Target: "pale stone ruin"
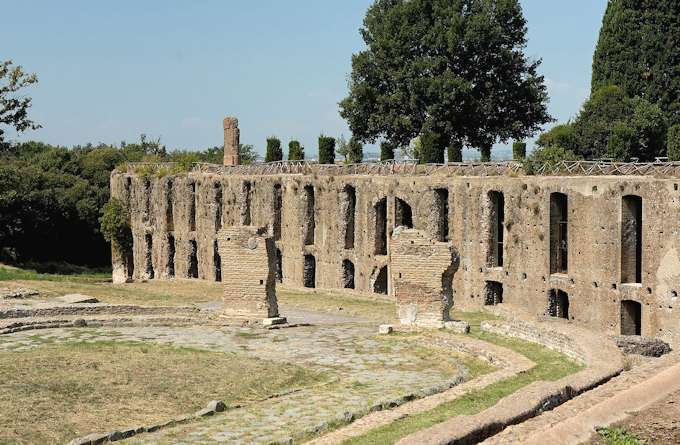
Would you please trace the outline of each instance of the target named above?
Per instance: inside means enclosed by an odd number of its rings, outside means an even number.
[[[413,165],[401,162],[347,166],[288,163],[242,166],[238,162],[239,133],[236,119],[225,120],[225,165],[198,165],[186,174],[144,177],[136,174],[134,165],[111,173],[111,194],[129,206],[134,243],[130,252],[113,251],[114,281],[183,278],[236,282],[258,275],[265,283],[271,275],[242,269],[242,254],[217,245],[226,228],[243,226],[266,227],[270,243],[258,238],[258,246],[270,244],[275,280],[291,287],[343,289],[353,292],[383,294],[396,299],[400,316],[408,323],[438,326],[446,321],[450,302],[458,309],[475,311],[489,306],[508,313],[567,320],[610,335],[641,335],[673,342],[680,334],[680,318],[677,307],[680,284],[680,168],[670,164],[631,164],[616,166],[584,163],[573,173],[524,177],[516,163],[486,164]],[[275,306],[262,288],[257,299],[261,305],[257,317],[271,316]],[[252,307],[249,301],[246,307],[224,308],[237,312]]]

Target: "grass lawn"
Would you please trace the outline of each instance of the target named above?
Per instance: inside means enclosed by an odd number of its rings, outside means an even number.
[[[315,292],[301,292],[290,289],[277,289],[278,302],[300,309],[316,312],[324,312],[347,316],[356,316],[378,322],[394,322],[396,317],[396,304],[386,298],[372,298],[364,296],[338,293],[329,291]],[[341,312],[337,308],[342,308]]]
[[[596,430],[600,438],[599,443],[606,445],[643,445],[643,442],[633,435],[619,428],[600,428]]]
[[[459,319],[468,319],[471,325],[471,336],[501,346],[506,347],[526,356],[537,364],[534,368],[525,373],[506,379],[479,390],[472,391],[453,401],[440,405],[432,410],[410,416],[387,425],[373,429],[365,434],[343,442],[344,445],[373,445],[392,444],[405,436],[449,419],[458,415],[470,415],[478,413],[494,405],[504,397],[535,381],[554,381],[581,370],[582,366],[563,355],[533,343],[486,333],[479,331],[479,322],[485,318],[484,314],[478,313],[469,314],[461,313],[457,314]]]
[[[222,400],[229,404],[258,400],[283,391],[324,381],[326,376],[292,365],[265,361],[238,355],[148,344],[99,342],[91,343],[46,344],[33,350],[18,352],[0,352],[0,445],[65,443],[77,436],[164,421],[202,408],[212,399]]]

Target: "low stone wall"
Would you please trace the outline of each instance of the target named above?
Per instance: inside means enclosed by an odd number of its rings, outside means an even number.
[[[623,371],[623,358],[617,347],[609,340],[567,323],[541,323],[534,325],[519,321],[489,321],[482,323],[482,330],[493,333],[531,341],[560,352],[585,364],[587,368],[577,374],[566,377],[555,382],[535,382],[506,397],[492,407],[477,414],[469,416],[457,416],[439,424],[408,436],[396,443],[402,445],[419,445],[424,443],[441,445],[478,443],[500,432],[508,426],[515,425],[552,409],[580,394],[602,384]]]
[[[25,308],[16,307],[0,310],[0,319],[28,318],[35,317],[55,317],[72,316],[109,315],[151,315],[174,314],[196,314],[200,312],[199,308],[190,306],[176,307],[169,306],[163,307],[124,305],[95,304],[79,305],[55,305],[47,304],[44,306]]]

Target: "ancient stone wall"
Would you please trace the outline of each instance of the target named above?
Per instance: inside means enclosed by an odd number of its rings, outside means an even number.
[[[397,216],[403,219],[410,207],[409,223],[433,239],[450,241],[459,253],[461,264],[453,279],[453,304],[458,308],[477,311],[487,303],[502,305],[509,310],[538,315],[548,314],[551,291],[563,291],[568,297],[568,312],[564,317],[611,334],[621,333],[622,304],[639,303],[641,334],[673,341],[680,333],[680,319],[677,308],[680,289],[680,179],[645,176],[567,176],[547,177],[504,176],[406,175],[314,174],[248,175],[239,167],[238,173],[202,172],[146,178],[120,170],[112,174],[112,194],[130,205],[134,242],[132,253],[114,252],[114,278],[119,281],[129,274],[136,280],[197,277],[208,281],[220,278],[215,263],[215,242],[218,228],[246,224],[281,228],[275,243],[284,285],[305,286],[305,264],[314,269],[308,287],[341,289],[351,284],[357,292],[391,292],[394,278],[390,267],[390,243],[386,242],[394,230]],[[566,194],[566,270],[551,274],[551,203],[551,193]],[[639,196],[641,224],[626,222],[636,215],[630,196]],[[233,259],[222,257],[223,271],[232,264]],[[397,198],[401,201],[399,215],[396,211]],[[351,264],[352,280],[346,279]],[[490,290],[496,295],[489,301]]]

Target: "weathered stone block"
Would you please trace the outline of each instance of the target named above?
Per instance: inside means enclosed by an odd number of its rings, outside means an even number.
[[[274,317],[272,318],[266,318],[262,320],[262,323],[264,327],[266,327],[278,325],[282,325],[287,323],[287,319],[284,317]]]
[[[458,334],[468,334],[470,331],[470,327],[468,322],[462,321],[445,321],[444,324],[444,328]]]
[[[383,335],[387,335],[392,333],[393,331],[393,326],[391,325],[380,325],[379,328],[379,334]]]
[[[279,316],[275,290],[275,263],[276,259],[275,246],[273,239],[265,234],[265,230],[253,227],[245,226],[243,227],[230,227],[221,230],[218,235],[219,254],[222,259],[222,278],[224,290],[223,300],[224,304],[223,314],[228,317],[243,318],[275,318]]]
[[[453,294],[452,281],[459,264],[458,252],[451,243],[434,241],[422,231],[400,227],[395,230],[391,239],[391,257],[393,289],[397,304],[398,316],[402,324],[431,328],[444,328],[444,322],[449,321],[449,311],[453,305]]]
[[[79,294],[69,294],[57,298],[58,301],[69,304],[92,304],[100,302],[98,299],[90,296]]]

